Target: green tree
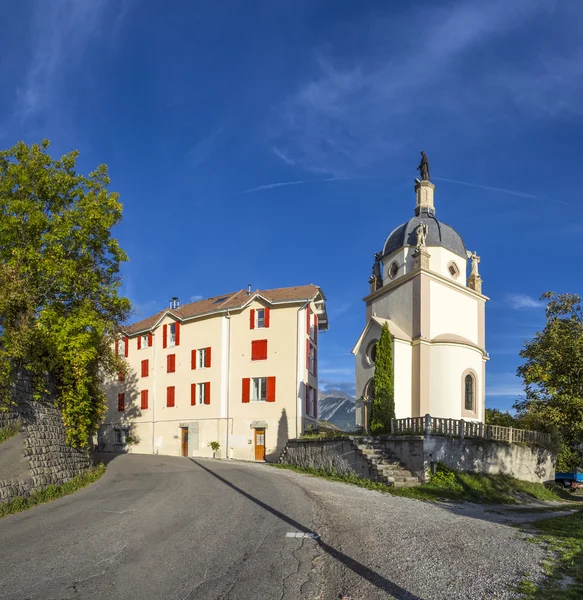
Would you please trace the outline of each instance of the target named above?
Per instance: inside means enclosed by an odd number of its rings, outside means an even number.
[[[395,418],[394,383],[393,358],[393,348],[392,337],[386,322],[383,325],[377,347],[375,364],[374,385],[374,395],[371,410],[371,424],[370,429],[372,434],[381,434],[390,433],[391,420]]]
[[[510,427],[521,428],[522,424],[520,420],[516,417],[512,415],[507,411],[503,412],[498,409],[492,409],[486,408],[485,412],[485,416],[486,424],[502,426],[506,427]]]
[[[70,445],[86,446],[105,410],[105,396],[101,386],[103,376],[125,370],[124,361],[114,354],[112,341],[119,331],[118,325],[128,317],[130,302],[118,295],[120,264],[128,259],[111,234],[111,228],[121,220],[122,207],[117,194],[106,190],[110,182],[105,164],[86,176],[76,173],[77,150],[54,160],[48,153],[49,142],[45,140],[40,144],[27,145],[21,142],[0,153],[0,407],[12,402],[11,384],[19,371],[25,369],[31,374],[37,399],[45,392],[47,372],[55,382]]]
[[[546,292],[540,300],[547,300],[546,313],[546,324],[543,330],[537,333],[532,341],[527,342],[520,354],[525,361],[517,370],[525,385],[525,397],[514,404],[520,418],[529,428],[556,433],[560,436],[561,446],[557,466],[557,470],[570,470],[583,466],[583,310],[578,295]]]

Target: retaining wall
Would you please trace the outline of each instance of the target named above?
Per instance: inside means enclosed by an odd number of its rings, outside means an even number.
[[[424,480],[431,467],[431,462],[440,462],[457,471],[509,475],[520,480],[540,483],[554,480],[556,457],[551,451],[541,447],[470,438],[462,439],[442,436],[432,436],[413,435],[409,436],[380,436],[373,439],[398,459],[415,475]],[[351,436],[346,438],[329,440],[315,440],[311,439],[289,440],[281,460],[288,464],[327,470],[335,470],[342,473],[353,473],[359,477],[375,479],[370,473],[370,467],[366,461],[356,450],[355,446],[359,437]]]
[[[60,410],[54,404],[53,395],[49,395],[42,401],[32,400],[32,386],[29,377],[24,374],[19,377],[14,388],[15,406],[7,413],[0,413],[0,426],[18,421],[23,435],[23,455],[28,459],[29,469],[25,476],[15,479],[2,479],[2,472],[0,467],[0,502],[9,500],[16,496],[28,496],[32,491],[39,490],[51,484],[59,485],[88,470],[93,464],[88,450],[81,450],[68,446],[65,441],[65,430]]]

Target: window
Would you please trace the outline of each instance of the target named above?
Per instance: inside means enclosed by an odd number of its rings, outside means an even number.
[[[371,378],[367,383],[364,390],[364,397],[370,399],[374,398],[375,393],[374,390],[374,378]]]
[[[259,328],[269,328],[270,324],[270,308],[265,308],[263,309],[250,309],[250,329]]]
[[[465,410],[470,411],[475,411],[475,392],[474,394],[475,386],[474,377],[470,374],[466,374],[464,381],[464,386]]]
[[[174,386],[170,386],[168,387],[167,388],[167,407],[174,407],[175,405],[175,388]]]
[[[119,372],[118,375],[118,382],[122,382],[125,381],[125,374],[123,372]]]
[[[198,368],[205,368],[210,367],[210,348],[203,348],[198,350]]]
[[[390,266],[389,265],[388,274],[389,278],[393,279],[397,274],[398,272],[398,265],[396,262],[392,262]]]
[[[167,357],[167,373],[173,373],[175,372],[176,362],[176,355],[174,354],[169,354]]]
[[[123,393],[119,393],[118,396],[118,410],[119,412],[123,412],[125,409],[125,394]]]
[[[210,405],[210,382],[206,382],[204,383],[192,384],[196,386],[196,398],[194,403],[199,405],[203,404]]]
[[[265,402],[267,397],[267,378],[251,378],[251,401],[256,402]]]
[[[114,443],[117,445],[126,445],[127,441],[127,437],[129,436],[129,428],[117,428],[114,430],[115,434],[115,439]]]
[[[307,368],[309,372],[315,375],[317,371],[317,355],[315,346],[310,342],[312,341],[308,340],[307,341],[306,349],[307,353],[306,360],[307,358]]]
[[[148,377],[149,373],[149,360],[147,359],[141,361],[141,377]]]
[[[305,405],[306,414],[309,416],[313,415],[312,414],[312,390],[311,386],[307,385],[305,387],[305,401],[306,407]]]
[[[126,351],[126,342],[127,338],[122,339],[124,340],[116,340],[115,343],[115,353],[121,356],[127,356]]]
[[[148,408],[148,390],[142,390],[140,394],[141,398],[141,409],[143,410],[147,410]]]
[[[251,344],[251,360],[255,361],[256,360],[267,360],[267,340],[254,340]]]
[[[378,340],[373,340],[368,344],[366,352],[366,358],[369,365],[372,366],[376,363],[377,350],[377,346]]]
[[[459,268],[455,262],[451,261],[448,265],[448,270],[451,276],[455,279],[459,276],[460,272]]]
[[[141,336],[141,346],[142,348],[146,348],[150,347],[151,343],[151,334],[146,334]]]
[[[173,346],[176,345],[176,323],[171,323],[169,326],[169,346]]]

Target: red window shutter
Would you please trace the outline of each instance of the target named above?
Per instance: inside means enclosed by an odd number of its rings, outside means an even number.
[[[259,349],[260,341],[254,340],[256,341],[252,341],[251,354],[251,359],[254,360],[259,360],[259,356],[260,354]]]
[[[126,336],[124,339],[124,356],[127,357],[128,357],[129,351],[129,338]]]
[[[163,327],[163,348],[166,348],[167,346],[167,324],[164,324]]]
[[[192,383],[191,386],[191,404],[192,406],[196,405],[196,383]]]
[[[123,393],[119,393],[118,396],[118,410],[119,412],[123,412],[125,409],[125,394]]]
[[[311,319],[311,309],[309,303],[306,308],[306,331],[308,335],[310,335]]]
[[[137,349],[140,350],[141,348],[141,344],[142,336],[140,335],[138,335],[137,340]]]
[[[208,368],[211,366],[211,347],[206,347],[205,367]]]
[[[318,390],[317,388],[313,388],[313,415],[317,420],[318,416]]]
[[[250,402],[250,378],[243,378],[242,381],[242,403],[246,403]]]
[[[309,365],[310,351],[310,339],[306,340],[306,369],[310,370],[309,369],[310,363]]]
[[[275,402],[276,384],[276,378],[274,377],[268,377],[267,380],[267,392],[266,401],[269,402]]]
[[[168,387],[167,388],[167,407],[174,407],[175,405],[175,388],[174,386],[170,386]]]
[[[175,344],[177,347],[180,343],[180,324],[181,323],[177,322],[175,324]]]
[[[270,310],[269,308],[265,308],[264,311],[264,327],[267,328],[269,327],[270,323]]]
[[[150,348],[153,344],[153,338],[152,333],[148,333],[148,344]]]
[[[141,376],[143,377],[147,377],[149,373],[149,360],[145,359],[147,360],[142,360],[141,365]]]
[[[148,390],[142,390],[141,393],[141,409],[143,410],[147,410],[148,408]]]
[[[254,329],[255,327],[255,311],[256,310],[252,309],[250,311],[250,329]]]
[[[116,339],[115,342],[115,353],[116,355],[119,354],[119,340]]]
[[[176,355],[174,354],[169,354],[167,357],[167,373],[171,373],[175,372],[175,359]]]
[[[196,363],[197,351],[198,350],[195,349],[191,350],[191,368],[192,370],[196,369]]]
[[[204,404],[210,405],[210,382],[206,382],[204,385]]]

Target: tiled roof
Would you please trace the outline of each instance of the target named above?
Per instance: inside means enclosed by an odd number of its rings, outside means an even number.
[[[321,291],[319,287],[312,284],[303,286],[279,288],[268,290],[255,290],[249,295],[245,289],[182,305],[177,309],[168,308],[160,311],[153,315],[122,329],[129,335],[150,329],[155,326],[165,313],[176,315],[181,320],[229,309],[241,308],[257,295],[274,304],[290,301],[310,300],[316,297]]]

